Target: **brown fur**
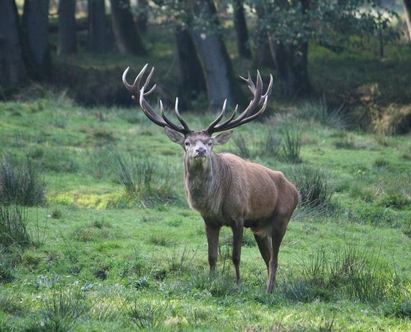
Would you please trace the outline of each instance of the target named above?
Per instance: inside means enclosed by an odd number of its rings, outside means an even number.
[[[249,162],[231,154],[214,154],[213,145],[225,144],[232,135],[232,129],[253,120],[262,114],[266,108],[273,82],[272,75],[265,94],[263,94],[263,83],[259,71],[255,85],[249,74],[247,79],[243,78],[248,85],[253,97],[246,109],[237,118],[235,110],[229,119],[221,123],[225,109],[225,102],[221,114],[203,131],[192,131],[179,113],[177,99],[174,112],[181,124],[174,124],[166,116],[161,105],[161,118],[144,98],[154,92],[155,86],[148,88],[154,69],[152,68],[144,84],[139,86],[148,65],[144,65],[131,86],[126,79],[128,68],[124,71],[122,79],[125,86],[139,102],[144,114],[154,123],[165,128],[167,135],[172,141],[181,145],[185,151],[184,159],[186,196],[190,206],[200,212],[204,220],[208,244],[208,258],[211,271],[215,269],[217,258],[219,234],[221,226],[230,226],[233,233],[233,246],[232,259],[235,267],[237,283],[240,283],[240,269],[241,245],[244,227],[250,228],[253,233],[268,270],[267,292],[271,292],[274,286],[278,261],[279,248],[292,214],[298,203],[298,194],[296,189],[284,176],[281,172],[271,170],[261,165]],[[217,132],[223,132],[215,137],[210,136]],[[254,111],[261,106],[260,111]]]
[[[239,266],[241,253],[241,244],[244,227],[251,229],[255,237],[269,273],[267,284],[267,291],[271,293],[275,280],[279,247],[292,214],[298,202],[298,194],[296,188],[284,176],[281,172],[272,170],[264,166],[246,161],[237,156],[227,153],[217,154],[212,151],[213,144],[224,144],[229,138],[232,132],[226,132],[216,137],[212,137],[204,131],[190,133],[184,136],[166,127],[166,133],[172,141],[181,145],[185,149],[184,166],[184,174],[187,200],[191,207],[200,212],[204,220],[206,229],[209,247],[209,263],[212,271],[215,267],[217,258],[219,229],[223,226],[231,227],[233,231],[233,262],[235,266],[237,282],[240,282]],[[206,152],[199,159],[196,153],[202,149]]]

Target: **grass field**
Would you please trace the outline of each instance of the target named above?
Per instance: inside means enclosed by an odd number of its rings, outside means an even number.
[[[386,47],[386,57],[381,59],[374,55],[376,47],[363,48],[360,55],[354,53],[334,54],[310,44],[309,72],[317,96],[307,101],[282,100],[277,79],[265,118],[238,128],[227,145],[216,148],[217,152],[228,151],[283,172],[300,190],[301,202],[290,223],[280,251],[276,287],[272,295],[265,294],[266,270],[251,232],[245,230],[242,255],[242,284],[236,287],[234,268],[231,262],[231,231],[225,228],[221,233],[217,274],[209,276],[205,231],[200,215],[189,209],[184,196],[182,150],[165,136],[164,131],[146,119],[139,108],[101,107],[83,107],[73,101],[73,94],[92,105],[96,100],[114,101],[115,91],[125,91],[120,80],[123,69],[130,65],[134,72],[148,62],[157,67],[153,81],[163,81],[175,89],[176,61],[170,36],[150,27],[152,36],[146,36],[149,52],[146,58],[133,58],[116,55],[93,56],[81,54],[56,58],[54,87],[33,85],[14,100],[0,102],[0,331],[126,331],[149,330],[226,331],[411,331],[411,141],[409,135],[391,135],[409,119],[411,53],[405,44]],[[213,115],[185,114],[186,121],[194,128],[204,128],[212,119]],[[252,62],[232,57],[238,75],[246,75]],[[75,84],[73,90],[65,90],[68,83]],[[261,68],[264,78],[268,69]],[[236,45],[228,43],[229,51]]]
[[[261,123],[256,122],[237,129],[232,140],[218,151],[231,151],[283,172],[299,187],[306,204],[298,208],[290,224],[281,249],[277,284],[273,295],[265,294],[266,270],[250,232],[245,233],[242,258],[242,285],[238,288],[234,282],[234,271],[231,261],[231,235],[228,228],[221,233],[218,270],[215,276],[209,276],[203,222],[197,213],[188,209],[184,196],[181,149],[169,141],[161,129],[147,121],[138,108],[128,109],[110,108],[88,109],[75,106],[62,93],[24,102],[7,102],[0,105],[0,132],[3,179],[13,170],[15,177],[30,177],[45,190],[45,196],[37,192],[39,203],[29,207],[2,205],[2,223],[22,221],[27,227],[27,242],[12,241],[0,249],[0,331],[112,331],[155,330],[334,331],[409,331],[411,327],[411,184],[411,142],[409,137],[389,137],[344,130],[343,119],[328,114],[319,119],[322,103],[306,104],[279,115],[273,113]],[[194,127],[201,127],[209,120],[187,115],[188,122]],[[310,201],[309,193],[313,188],[318,191],[317,200]]]

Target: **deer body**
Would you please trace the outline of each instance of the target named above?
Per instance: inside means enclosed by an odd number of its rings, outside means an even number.
[[[244,219],[244,227],[256,227],[259,225],[258,221],[264,218],[268,218],[273,215],[278,197],[278,192],[276,184],[279,180],[286,181],[282,173],[273,171],[263,166],[245,161],[234,155],[226,153],[222,154],[212,154],[210,162],[212,166],[208,170],[202,169],[190,169],[185,162],[185,176],[186,194],[187,200],[192,208],[198,211],[204,217],[214,218],[215,222],[223,226],[230,226],[241,215]]]
[[[292,214],[298,203],[298,193],[293,184],[287,180],[281,172],[272,170],[264,166],[243,160],[239,157],[229,153],[216,154],[213,150],[214,145],[224,144],[229,140],[233,132],[231,129],[254,119],[264,111],[271,88],[272,77],[266,95],[261,95],[262,87],[261,78],[258,73],[256,86],[252,81],[250,77],[246,80],[254,96],[247,109],[234,119],[235,113],[226,121],[218,125],[224,114],[224,106],[220,115],[204,130],[192,131],[181,117],[178,111],[176,102],[175,112],[182,126],[172,123],[162,111],[162,118],[149,106],[144,97],[153,91],[155,86],[145,93],[145,90],[152,75],[151,71],[143,87],[139,89],[139,84],[146,68],[145,66],[136,79],[133,86],[129,85],[125,80],[126,70],[123,76],[123,82],[133,95],[133,97],[139,97],[140,104],[146,116],[155,123],[164,127],[167,135],[172,141],[180,145],[185,150],[184,163],[184,176],[187,201],[191,207],[199,212],[204,220],[208,244],[208,258],[211,271],[215,269],[217,260],[219,233],[222,226],[227,226],[231,228],[233,233],[233,246],[232,259],[235,267],[237,283],[240,283],[240,268],[241,246],[244,228],[251,228],[268,271],[267,291],[271,292],[274,286],[278,261],[279,248]],[[262,107],[257,113],[253,113],[254,109],[262,103]],[[212,132],[223,132],[216,136],[212,136]]]

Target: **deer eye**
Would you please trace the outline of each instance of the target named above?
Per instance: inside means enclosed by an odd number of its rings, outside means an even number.
[[[190,142],[186,141],[185,144],[186,147],[189,147],[190,146]]]
[[[212,141],[210,141],[208,142],[207,143],[208,146],[212,146]]]

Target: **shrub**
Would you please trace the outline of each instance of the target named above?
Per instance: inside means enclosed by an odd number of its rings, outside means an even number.
[[[291,277],[281,288],[285,296],[299,302],[311,302],[317,299],[321,299],[327,301],[344,298],[352,300],[356,300],[366,303],[391,303],[397,301],[405,296],[409,296],[409,292],[406,288],[409,282],[406,277],[382,268],[379,258],[375,254],[353,248],[348,247],[344,249],[336,250],[331,252],[327,249],[321,247],[312,258],[310,262],[304,264],[303,269],[302,277]],[[392,308],[391,314],[403,317],[409,313],[409,303],[405,302],[400,302],[396,308]]]
[[[278,156],[280,152],[281,140],[274,132],[275,131],[269,131],[263,142],[262,149],[262,154],[268,156]]]
[[[24,162],[19,162],[14,165],[4,156],[0,163],[0,204],[6,205],[11,204],[17,204],[25,206],[34,206],[43,204],[45,199],[45,183],[40,174],[38,168],[33,165],[33,163],[28,160]]]
[[[314,121],[326,126],[339,129],[343,129],[347,126],[346,122],[346,118],[343,113],[343,105],[342,105],[335,109],[330,110],[328,105],[324,96],[317,102],[313,101],[306,102],[300,106],[299,118],[306,120],[310,120]]]
[[[42,331],[70,331],[78,319],[90,311],[90,306],[86,301],[84,294],[77,290],[69,289],[67,290],[61,287],[61,288],[53,292],[50,298],[44,300],[42,307],[39,312],[40,314],[40,321],[35,322],[33,326],[27,330]]]
[[[77,160],[74,152],[68,148],[60,147],[58,148],[49,148],[45,151],[44,156],[39,162],[44,170],[59,173],[74,173],[79,170],[80,166]]]
[[[293,163],[300,163],[301,161],[300,155],[301,145],[301,133],[299,129],[291,126],[284,126],[282,133],[282,141],[281,154],[285,161]]]
[[[406,299],[406,300],[398,302],[393,305],[390,305],[385,311],[385,315],[389,316],[393,316],[401,318],[407,318],[411,319],[411,299]]]
[[[245,139],[243,135],[239,134],[233,136],[233,141],[236,147],[236,153],[243,158],[247,159],[251,159],[257,156],[262,156],[271,157],[280,155],[282,141],[280,137],[273,132],[275,131],[269,130],[266,136],[263,140],[256,142],[256,144],[250,148],[250,144],[249,140]]]
[[[152,330],[157,328],[161,326],[165,319],[168,306],[168,302],[160,302],[152,303],[139,299],[135,298],[130,301],[132,303],[125,303],[124,306],[125,306],[124,311],[127,317],[128,317],[127,322],[132,326],[142,330]]]
[[[154,203],[160,203],[179,202],[179,197],[174,190],[175,184],[171,176],[170,168],[152,159],[147,155],[140,155],[136,157],[120,151],[114,146],[105,147],[103,152],[99,153],[100,160],[98,162],[102,162],[109,171],[114,175],[116,181],[123,185],[126,192],[129,196],[135,198],[145,206],[150,206]]]
[[[4,283],[11,282],[14,278],[14,265],[10,255],[4,250],[0,249],[0,283]],[[0,297],[0,308],[2,308],[4,303],[3,298]],[[2,237],[0,233],[0,239],[2,242]]]
[[[0,241],[1,245],[0,249],[2,248],[9,252],[11,246],[26,247],[32,244],[32,241],[27,229],[26,220],[26,208],[16,205],[0,205]]]
[[[397,189],[396,191],[392,190],[389,190],[378,202],[380,206],[389,207],[394,208],[399,210],[408,208],[410,206],[411,200],[404,192],[400,191]]]
[[[248,159],[250,159],[252,156],[250,149],[248,145],[250,145],[248,143],[241,134],[237,134],[239,135],[234,135],[232,139],[236,146],[236,153],[243,158]]]
[[[322,207],[330,207],[333,191],[329,183],[327,174],[320,169],[317,169],[307,165],[301,165],[294,168],[293,169],[289,179],[294,183],[298,190],[300,195],[300,206],[305,207],[311,207],[315,208]]]

